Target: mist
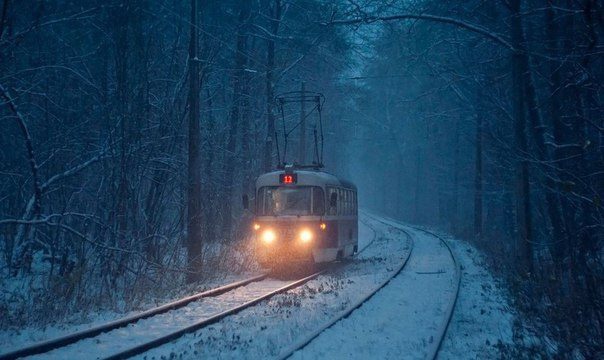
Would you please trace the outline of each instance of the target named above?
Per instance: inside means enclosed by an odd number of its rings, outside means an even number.
[[[309,164],[357,184],[359,209],[428,229],[475,246],[519,313],[555,341],[559,358],[595,358],[603,354],[604,316],[603,208],[604,184],[604,6],[598,1],[390,1],[254,0],[130,1],[3,0],[0,9],[0,289],[0,328],[10,329],[61,322],[76,308],[84,315],[108,309],[127,313],[151,297],[162,299],[181,290],[259,268],[249,244],[254,214],[240,204],[244,194],[254,202],[256,177],[289,164]],[[543,345],[516,346],[506,356],[553,356]],[[279,103],[280,95],[300,91],[309,96],[307,103]]]

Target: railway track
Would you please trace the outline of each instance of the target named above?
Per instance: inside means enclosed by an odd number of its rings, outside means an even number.
[[[447,249],[455,265],[455,269],[454,290],[449,300],[449,304],[445,313],[445,318],[440,327],[438,333],[437,341],[435,346],[431,347],[427,355],[426,359],[436,359],[440,350],[452,317],[459,295],[459,291],[461,283],[461,267],[450,246],[446,240],[436,233],[417,227],[412,227],[415,229],[431,235],[440,239]]]
[[[183,336],[184,334],[193,332],[213,324],[230,315],[232,315],[261,302],[267,300],[276,295],[281,294],[300,286],[313,279],[343,264],[341,263],[335,263],[326,268],[301,279],[294,281],[287,285],[258,297],[243,304],[235,307],[206,319],[198,322],[187,327],[165,336],[106,358],[106,360],[112,360],[125,359],[137,355]],[[355,257],[362,253],[372,244],[376,237],[375,230],[372,228],[374,234],[372,240],[363,247],[355,256]]]
[[[266,278],[269,274],[262,274],[256,276],[195,294],[145,311],[134,315],[122,318],[84,330],[56,338],[37,343],[15,350],[6,353],[0,354],[0,360],[5,360],[37,355],[70,345],[84,339],[91,338],[110,331],[125,327],[138,321],[181,308],[193,302],[204,298],[217,296],[232,290]]]
[[[260,282],[267,278],[267,273],[200,293],[175,301],[130,317],[124,318],[89,329],[22,348],[0,355],[0,360],[14,359],[47,353],[54,350],[58,350],[82,340],[89,339],[136,323],[141,320],[153,317],[170,311],[179,309],[195,301],[205,298],[218,296],[255,282]],[[234,314],[276,295],[300,286],[326,272],[330,268],[326,268],[312,274],[290,282],[271,291],[265,293],[241,304],[216,313],[204,319],[183,326],[176,330],[162,335],[110,355],[101,358],[106,359],[125,359],[142,353],[146,351],[174,340],[184,335],[215,323],[226,317]]]
[[[451,294],[445,314],[444,318],[437,331],[437,341],[432,343],[433,344],[428,350],[426,359],[436,359],[441,348],[447,330],[452,318],[453,312],[459,296],[459,291],[461,283],[461,267],[453,251],[447,241],[443,237],[436,233],[416,226],[406,225],[402,225],[399,221],[382,216],[381,219],[377,218],[375,219],[385,224],[399,228],[407,227],[430,235],[440,240],[447,250],[453,262],[455,269],[455,273],[453,282],[454,288]],[[373,217],[372,215],[366,213],[367,216]]]
[[[437,341],[430,343],[426,353],[426,359],[436,359],[441,348],[443,340],[452,317],[453,312],[458,297],[461,279],[461,272],[459,264],[452,250],[446,240],[439,235],[430,231],[417,227],[402,225],[394,220],[377,217],[371,214],[365,213],[366,216],[384,224],[398,229],[406,235],[413,245],[413,238],[409,231],[404,228],[406,227],[423,232],[435,237],[440,240],[447,250],[453,262],[455,268],[454,283],[454,290],[449,300],[443,321],[438,328],[436,336]],[[324,323],[316,330],[280,353],[277,359],[285,359],[289,358],[296,352],[301,350],[332,326],[338,322],[346,318],[353,312],[371,299],[377,293],[401,273],[407,264],[413,250],[411,245],[411,249],[401,265],[392,275],[376,287],[368,294],[358,301]]]
[[[256,282],[260,282],[268,278],[268,274],[262,274],[254,277],[195,294],[167,304],[154,308],[132,316],[126,317],[81,331],[38,343],[5,353],[0,355],[0,360],[14,359],[48,353],[54,350],[59,350],[83,340],[94,338],[98,336],[136,323],[173,310],[177,310],[186,306],[193,302],[210,297],[215,297]],[[243,303],[223,311],[218,312],[204,319],[183,326],[176,330],[154,338],[152,340],[143,342],[105,357],[103,359],[126,359],[167,343],[184,335],[201,329],[217,322],[226,317],[237,313],[272,297],[300,286],[307,282],[332,269],[339,264],[335,264],[305,277],[292,281],[285,285],[253,298]],[[375,239],[376,235],[374,230],[373,238],[357,254],[361,253],[371,245]]]
[[[128,317],[59,338],[40,343],[0,355],[0,360],[37,355],[60,349],[85,339],[89,339],[138,322],[138,321],[181,308],[193,302],[204,298],[218,296],[256,282],[260,283],[267,278],[267,273],[258,276],[193,295],[165,305]],[[281,294],[300,286],[326,272],[334,269],[343,265],[343,263],[336,263],[322,270],[291,282],[237,305],[216,313],[203,319],[190,323],[175,330],[155,337],[147,341],[140,342],[135,345],[118,351],[107,356],[100,356],[105,359],[125,359],[145,352],[179,338],[186,334],[191,333],[216,323],[225,318],[257,304],[276,295]],[[412,235],[399,225],[368,215],[374,220],[396,228],[407,236],[411,244],[411,249],[406,255],[403,262],[397,267],[389,277],[377,285],[371,292],[325,323],[320,328],[299,341],[289,348],[282,352],[280,358],[286,358],[304,347],[328,328],[337,322],[347,317],[402,272],[410,257],[413,249]],[[437,346],[432,357],[436,356],[454,307],[454,303],[448,312],[447,323],[441,332]],[[377,235],[374,227],[368,221],[363,221],[373,232],[373,238],[359,251],[358,255],[364,252],[374,241]],[[452,251],[447,246],[452,257],[454,257]]]
[[[377,292],[389,284],[391,280],[401,273],[407,264],[413,250],[413,241],[411,235],[402,229],[402,232],[406,234],[410,243],[410,250],[406,255],[400,265],[394,270],[390,276],[376,286],[367,294],[344,310],[340,312],[324,323],[315,331],[309,334],[304,338],[294,344],[290,347],[284,350],[276,359],[287,359],[297,351],[302,349],[327,329],[329,328],[339,321],[348,317],[350,314],[372,298]],[[373,219],[379,221],[379,220],[375,218]]]

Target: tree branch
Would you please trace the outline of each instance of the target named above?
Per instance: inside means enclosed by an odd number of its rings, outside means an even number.
[[[481,26],[477,25],[453,18],[426,14],[397,14],[399,15],[385,16],[367,16],[360,18],[337,20],[333,20],[323,23],[323,25],[349,25],[365,23],[366,24],[370,24],[376,22],[385,22],[410,19],[419,20],[424,20],[442,23],[450,24],[479,34],[490,39],[496,43],[503,46],[513,52],[518,52],[519,50],[501,36]]]
[[[40,205],[42,193],[42,189],[40,185],[38,170],[38,166],[35,159],[32,140],[23,116],[19,111],[12,97],[2,84],[0,84],[0,96],[7,102],[5,102],[13,113],[20,129],[26,145],[32,176],[34,189],[34,213],[39,215],[40,209]]]

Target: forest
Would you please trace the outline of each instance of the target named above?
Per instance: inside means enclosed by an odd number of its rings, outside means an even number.
[[[148,296],[255,267],[247,240],[252,215],[241,206],[241,195],[253,193],[255,177],[278,166],[275,132],[281,121],[296,121],[300,109],[283,118],[274,98],[281,93],[303,89],[324,93],[325,161],[327,171],[349,178],[358,185],[360,207],[410,223],[426,226],[471,242],[486,254],[488,266],[501,278],[524,317],[532,319],[536,336],[546,331],[569,358],[596,358],[604,353],[604,4],[598,0],[415,0],[187,0],[1,0],[0,29],[0,327],[56,322],[75,308],[84,313],[106,308],[131,310]],[[542,353],[537,344],[522,354]]]

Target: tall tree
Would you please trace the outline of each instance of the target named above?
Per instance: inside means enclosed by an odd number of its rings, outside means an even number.
[[[266,73],[266,104],[267,130],[264,148],[263,165],[264,171],[270,171],[273,166],[273,142],[275,134],[275,116],[273,111],[274,95],[274,83],[275,57],[275,38],[277,37],[281,20],[282,8],[281,0],[268,0],[268,13],[271,33],[267,36]]]
[[[198,47],[198,20],[197,0],[191,0],[190,33],[189,56],[189,91],[188,102],[189,106],[188,137],[188,165],[187,218],[187,238],[186,242],[187,248],[188,270],[187,282],[192,282],[197,279],[201,271],[201,252],[202,230],[201,221],[202,217],[201,196],[201,155],[200,151],[201,145],[200,122],[200,85]]]
[[[532,272],[532,225],[531,202],[531,193],[529,177],[528,152],[528,144],[526,128],[526,116],[524,78],[526,76],[524,64],[524,38],[521,9],[521,0],[510,0],[509,5],[511,12],[511,26],[512,44],[516,50],[512,54],[512,76],[513,96],[512,100],[515,138],[515,147],[517,152],[516,193],[516,214],[517,248],[521,265],[527,272]]]
[[[475,153],[475,168],[474,191],[474,235],[477,240],[482,240],[482,230],[483,208],[483,114],[477,114],[476,118],[477,126],[476,124]]]
[[[223,236],[228,239],[230,235],[232,228],[233,217],[231,200],[233,195],[235,182],[234,180],[235,168],[238,164],[237,139],[241,130],[240,118],[242,114],[242,109],[243,99],[248,94],[244,94],[245,86],[245,68],[247,60],[247,26],[251,12],[251,5],[249,1],[243,1],[238,17],[238,26],[236,36],[235,65],[233,79],[233,93],[230,113],[229,116],[229,130],[224,174],[225,190],[223,209]]]

